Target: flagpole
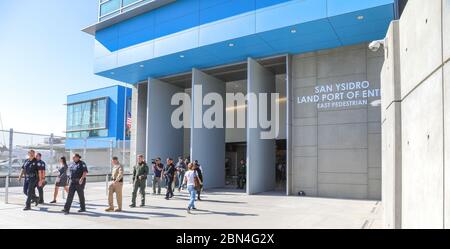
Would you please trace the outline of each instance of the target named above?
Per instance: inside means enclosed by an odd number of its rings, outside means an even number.
[[[125,83],[125,92],[124,97],[125,95],[124,108],[124,124],[123,131],[122,150],[122,163],[125,167],[125,156],[126,144],[125,146],[126,138],[126,132],[128,125],[128,114],[127,105],[128,99],[127,95],[128,85],[129,84]]]

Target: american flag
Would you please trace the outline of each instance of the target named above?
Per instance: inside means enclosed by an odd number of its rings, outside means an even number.
[[[128,112],[127,115],[127,128],[130,129],[131,129],[132,123],[132,117],[131,112]]]

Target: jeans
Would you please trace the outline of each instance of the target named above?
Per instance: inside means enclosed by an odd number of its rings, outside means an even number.
[[[190,185],[187,187],[190,194],[190,199],[188,208],[190,209],[195,208],[196,191],[195,187],[192,185]]]

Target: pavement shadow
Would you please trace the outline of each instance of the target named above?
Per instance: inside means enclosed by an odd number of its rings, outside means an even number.
[[[240,217],[249,216],[253,216],[255,217],[260,215],[254,214],[250,214],[235,212],[225,212],[213,211],[201,209],[196,209],[198,210],[193,210],[191,211],[193,215],[220,215],[227,216]]]
[[[137,220],[148,220],[148,218],[143,217],[131,216],[118,213],[114,213],[108,214],[110,213],[104,213],[89,211],[82,213],[78,213],[75,211],[76,212],[72,212],[68,215],[73,216],[84,216],[97,218],[102,217],[107,217],[117,219]],[[63,214],[60,210],[59,212],[54,210],[46,210],[47,213],[59,214],[63,215]]]

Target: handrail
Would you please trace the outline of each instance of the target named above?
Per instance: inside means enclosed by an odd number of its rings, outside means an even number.
[[[104,177],[112,175],[110,174],[94,174],[92,175],[88,174],[87,177]],[[10,179],[18,179],[19,177],[20,176],[16,176],[10,175],[12,176],[9,176]],[[46,176],[46,178],[56,178],[59,176],[55,176],[51,175],[53,176]],[[8,178],[8,176],[6,175],[2,176],[0,176],[0,179],[6,178],[4,179]],[[123,174],[123,176],[131,176],[134,174],[128,173],[127,174]]]

